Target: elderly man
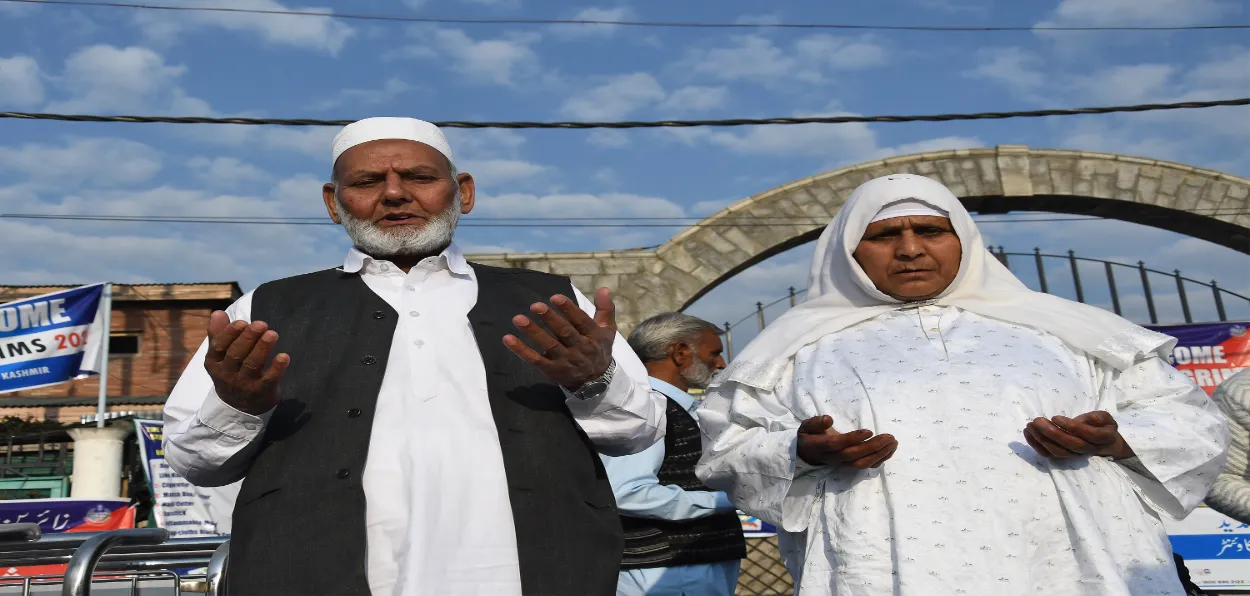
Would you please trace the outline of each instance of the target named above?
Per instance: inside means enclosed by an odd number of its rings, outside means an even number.
[[[459,217],[474,208],[474,179],[458,171],[442,131],[427,122],[403,118],[373,118],[347,125],[334,140],[332,174],[322,193],[330,218],[343,225],[353,244],[341,267],[266,283],[210,319],[207,338],[166,404],[165,454],[172,467],[197,485],[222,485],[245,478],[235,508],[229,573],[231,595],[609,595],[616,584],[623,535],[610,487],[597,452],[626,456],[660,440],[666,427],[665,397],[650,390],[643,365],[617,335],[609,292],[600,289],[592,304],[562,277],[468,263],[451,239]]]
[[[979,594],[1055,594],[1096,596],[1185,595],[1160,516],[1183,518],[1201,502],[1224,464],[1227,422],[1203,391],[1164,360],[1176,340],[1144,329],[1106,311],[1030,290],[989,254],[970,215],[950,190],[925,176],[895,174],[868,181],[853,192],[822,236],[814,254],[807,300],[767,327],[719,378],[700,409],[700,421],[708,435],[697,475],[710,487],[726,490],[739,507],[779,526],[783,552],[800,596]]]
[[[663,441],[638,454],[620,457],[603,457],[625,528],[625,554],[617,590],[618,596],[717,596],[734,594],[741,560],[745,555],[745,543],[738,514],[726,494],[706,488],[696,477],[693,470],[702,452],[701,435],[697,422],[696,400],[687,393],[692,388],[706,388],[716,371],[725,367],[718,327],[706,321],[679,313],[664,313],[645,320],[630,332],[629,344],[646,365],[652,387],[668,397],[667,431]]]
[[[1250,523],[1250,436],[1250,367],[1235,374],[1220,384],[1212,397],[1228,418],[1231,437],[1226,465],[1215,482],[1206,502],[1212,509],[1244,523]]]

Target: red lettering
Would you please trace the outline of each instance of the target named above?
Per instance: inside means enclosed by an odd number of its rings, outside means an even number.
[[[62,350],[66,349],[66,341],[67,339],[65,335],[58,334],[54,338],[59,344],[57,349]]]

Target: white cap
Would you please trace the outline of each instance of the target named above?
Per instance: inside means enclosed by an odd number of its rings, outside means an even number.
[[[925,216],[948,217],[949,213],[918,199],[903,199],[884,206],[871,221],[871,223],[893,218],[911,216]]]
[[[428,145],[443,154],[449,162],[454,163],[451,148],[443,132],[435,125],[425,121],[412,118],[396,117],[376,117],[356,121],[344,127],[334,138],[332,164],[336,163],[341,154],[352,147],[371,141],[389,139],[399,139],[415,141]]]

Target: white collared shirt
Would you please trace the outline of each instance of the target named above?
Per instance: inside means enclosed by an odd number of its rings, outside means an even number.
[[[376,260],[352,248],[343,264],[344,272],[359,272],[367,286],[400,314],[375,411],[363,483],[366,499],[368,577],[373,595],[521,594],[517,548],[502,456],[487,394],[484,364],[466,315],[477,300],[477,283],[472,269],[454,243],[438,256],[425,259],[406,273],[388,261]],[[239,453],[255,449],[269,414],[254,416],[233,409],[218,398],[203,365],[206,344],[201,346],[176,386],[165,407],[165,453],[170,465],[194,484],[221,485],[244,477],[251,458]],[[612,349],[619,368],[604,396],[587,402],[571,397],[566,403],[581,427],[604,454],[624,454],[641,451],[663,437],[666,397],[650,388],[645,368],[619,334]],[[246,294],[227,310],[232,320],[250,320],[252,293]],[[580,308],[593,314],[593,303],[575,290]],[[293,361],[288,375],[300,365]]]

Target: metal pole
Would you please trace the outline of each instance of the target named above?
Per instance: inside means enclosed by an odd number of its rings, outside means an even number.
[[[999,258],[1003,265],[1009,269],[1010,267],[1009,262],[1009,258],[1002,245],[999,245],[998,250]]]
[[[1084,304],[1084,297],[1079,272],[1078,262],[1077,261],[1073,250],[1069,250],[1068,252],[1071,269],[1074,281],[1074,285],[1077,301]]]
[[[214,552],[208,563],[206,574],[207,592],[207,596],[223,596],[227,593],[225,587],[227,566],[229,555],[229,541],[225,541]]]
[[[62,596],[89,596],[93,572],[101,557],[114,546],[123,545],[150,546],[162,544],[169,538],[168,530],[161,528],[148,529],[116,530],[101,532],[88,539],[74,551],[64,573],[62,588]]]
[[[1114,312],[1118,315],[1122,314],[1119,298],[1113,271],[1113,267],[1111,262],[1104,262],[1107,277],[1109,285],[1110,293]]]
[[[112,283],[104,283],[101,300],[103,304],[102,338],[98,338],[101,343],[101,352],[99,376],[99,386],[97,416],[97,428],[105,428],[105,418],[109,363],[109,345],[111,330]]]
[[[757,319],[760,331],[764,329],[766,325],[765,316],[762,303],[757,301]]]
[[[795,307],[797,303],[796,292],[794,287],[789,287],[789,301],[791,308]]]
[[[1034,253],[1041,293],[1048,293],[1048,289],[1044,269],[1043,259],[1039,248],[1035,248]]]
[[[724,327],[725,333],[726,352],[728,356],[728,359],[732,361],[734,353],[732,338],[732,330],[730,323],[726,322]]]
[[[1213,293],[1219,321],[1227,321],[1224,305],[1222,299],[1221,292],[1216,281],[1212,279],[1211,286]]]
[[[1183,279],[1179,270],[1174,270],[1174,274],[1184,318],[1186,323],[1192,323],[1192,319],[1184,285]]]
[[[1157,324],[1158,320],[1147,272],[1143,261],[1139,261],[1138,265],[1149,315],[1152,324]]]

